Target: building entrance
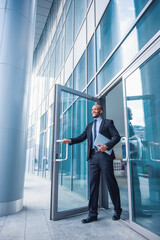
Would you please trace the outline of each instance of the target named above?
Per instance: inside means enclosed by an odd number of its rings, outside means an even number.
[[[129,214],[128,195],[128,186],[127,175],[128,177],[127,170],[127,164],[125,153],[126,150],[125,145],[125,141],[124,143],[123,139],[125,136],[124,112],[124,107],[123,90],[122,81],[117,85],[103,97],[105,105],[105,115],[104,117],[108,119],[112,119],[121,137],[121,141],[114,147],[114,150],[116,158],[113,163],[114,165],[114,172],[120,189],[121,203],[123,211],[122,217],[126,222],[129,218]],[[109,195],[107,199],[105,192],[103,195],[103,206],[110,209],[112,212],[113,208],[112,202]],[[107,201],[105,200],[108,199]]]

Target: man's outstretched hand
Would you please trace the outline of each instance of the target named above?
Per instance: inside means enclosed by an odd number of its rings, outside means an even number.
[[[63,144],[67,144],[71,143],[71,139],[63,139],[62,142]]]

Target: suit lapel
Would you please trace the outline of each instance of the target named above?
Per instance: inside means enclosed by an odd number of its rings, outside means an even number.
[[[102,130],[105,122],[105,118],[104,120],[103,118],[100,126],[99,133],[102,133]]]

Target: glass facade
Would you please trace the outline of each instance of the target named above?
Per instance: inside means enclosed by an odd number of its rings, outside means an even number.
[[[160,116],[159,111],[160,95],[159,97],[160,84],[157,80],[160,71],[158,67],[160,63],[160,52],[158,52],[126,79],[126,93],[128,120],[129,147],[130,163],[131,179],[132,199],[133,221],[137,223],[160,236],[160,231],[158,227],[160,216],[160,145],[159,126]],[[136,83],[136,89],[132,86]],[[151,217],[146,220],[147,216]]]
[[[34,52],[31,91],[29,125],[28,146],[28,165],[30,170],[43,177],[50,178],[52,157],[53,133],[54,86],[57,83],[76,90],[85,92],[93,96],[97,96],[101,94],[105,88],[119,76],[123,77],[123,73],[134,60],[158,32],[160,28],[160,0],[151,1],[147,0],[112,0],[108,1],[86,0],[81,1],[75,0],[63,0],[53,3],[53,4],[40,40]],[[69,151],[71,161],[63,163],[59,168],[61,186],[66,188],[82,197],[87,198],[87,168],[85,160],[86,148],[86,143],[82,143],[81,147],[73,146]],[[62,100],[61,117],[60,123],[64,135],[59,137],[64,137],[76,136],[83,131],[87,123],[92,120],[88,115],[88,110],[86,101],[77,101],[69,108],[72,101],[68,94],[64,92],[63,99],[70,99],[69,102]],[[143,78],[146,73],[146,68],[152,74],[151,65],[153,60],[147,63],[136,72],[140,72],[139,79],[135,78],[134,82],[138,87],[141,82],[141,95],[147,95],[156,96],[155,101],[155,105],[151,104],[152,100],[137,100],[139,108],[143,117],[143,137],[145,131],[145,139],[150,142],[154,140],[158,143],[158,135],[156,135],[156,128],[152,130],[152,135],[155,135],[155,139],[150,139],[148,131],[150,125],[148,122],[152,115],[151,111],[155,110],[155,117],[151,120],[157,124],[158,114],[155,109],[158,108],[158,96],[156,92],[158,75],[155,71],[155,79],[151,80],[155,83],[151,86],[149,76],[145,86]],[[137,179],[143,185],[146,180],[148,185],[147,196],[141,194],[143,205],[147,205],[148,211],[153,202],[151,198],[151,192],[158,197],[158,186],[156,182],[158,172],[156,172],[156,167],[158,163],[153,160],[151,166],[146,162],[142,167],[136,162]],[[137,205],[133,194],[133,206],[134,210],[133,221],[151,230],[137,218]],[[149,147],[151,155],[153,159],[158,159],[158,145]],[[155,197],[155,208],[158,209],[158,198]],[[130,165],[133,170],[131,174],[134,182],[134,166]],[[78,123],[78,125],[72,125],[73,123],[68,121],[74,117],[74,123]],[[126,202],[129,196],[125,188]],[[129,92],[127,85],[129,81],[129,77],[126,81],[126,88]],[[152,59],[158,59],[158,54]],[[127,98],[127,105],[131,103]],[[146,107],[150,112],[146,114]],[[155,228],[154,233],[159,234]],[[155,190],[151,189],[155,184]],[[64,127],[67,122],[68,128]],[[154,67],[158,69],[157,64]],[[152,178],[149,174],[155,177]]]

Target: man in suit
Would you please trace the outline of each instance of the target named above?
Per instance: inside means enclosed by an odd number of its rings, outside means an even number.
[[[112,149],[120,140],[120,137],[118,132],[116,129],[112,120],[104,119],[101,117],[103,111],[101,105],[96,104],[92,108],[92,115],[95,120],[94,122],[89,123],[83,133],[79,136],[75,138],[67,139],[63,139],[62,143],[66,144],[69,143],[70,145],[79,143],[87,139],[88,147],[87,156],[87,160],[91,159],[90,160],[89,167],[89,182],[90,190],[89,209],[89,213],[87,219],[81,219],[82,223],[88,223],[97,220],[98,200],[99,191],[100,173],[102,173],[106,182],[111,199],[113,203],[115,212],[112,218],[114,220],[119,220],[122,211],[121,207],[119,189],[116,179],[114,175],[113,166],[113,160],[115,157],[113,149],[111,155],[108,154],[104,151]],[[104,145],[94,146],[94,141],[98,133],[100,133],[111,140]]]

